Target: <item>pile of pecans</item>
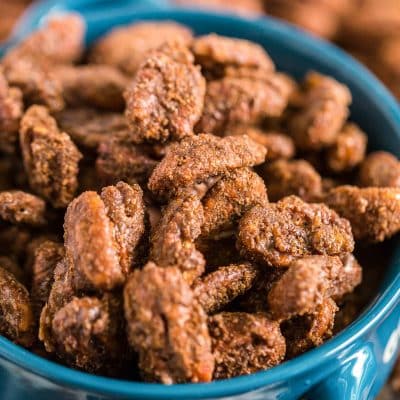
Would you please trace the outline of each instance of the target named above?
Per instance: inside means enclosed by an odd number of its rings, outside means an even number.
[[[66,15],[53,20],[10,51],[1,61],[0,86],[0,220],[1,255],[0,260],[0,333],[39,354],[89,372],[134,379],[137,370],[143,380],[166,383],[207,382],[265,370],[323,343],[356,317],[362,303],[355,289],[361,283],[363,271],[353,251],[368,249],[374,254],[377,245],[400,231],[400,163],[393,155],[381,151],[366,155],[367,138],[362,129],[348,121],[351,94],[347,87],[330,77],[311,71],[300,84],[277,69],[263,47],[249,41],[214,35],[193,37],[191,29],[173,22],[146,22],[114,29],[83,54],[84,24],[78,15]]]

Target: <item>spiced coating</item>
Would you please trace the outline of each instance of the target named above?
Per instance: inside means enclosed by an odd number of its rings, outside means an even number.
[[[204,75],[213,79],[224,77],[226,68],[240,68],[245,67],[252,70],[261,70],[267,72],[272,72],[275,68],[273,62],[265,50],[258,44],[246,40],[226,37],[213,34],[196,37],[192,44],[191,49],[195,57],[196,63],[200,64]]]
[[[50,240],[46,240],[38,245],[35,249],[34,254],[34,258],[32,268],[31,295],[34,314],[38,318],[43,308],[49,297],[50,291],[54,281],[54,272],[57,264],[61,261],[64,256],[64,248],[62,244]]]
[[[291,159],[295,154],[295,147],[293,139],[284,133],[266,130],[253,126],[243,126],[237,125],[236,127],[232,127],[226,133],[233,136],[247,135],[256,142],[264,146],[267,150],[267,161],[273,161],[279,159]]]
[[[56,266],[54,270],[54,279],[46,304],[41,311],[39,325],[39,333],[38,337],[43,344],[47,352],[52,353],[55,351],[55,340],[52,329],[52,324],[55,313],[72,300],[73,297],[76,293],[73,286],[73,282],[72,269],[67,260],[64,257]]]
[[[68,133],[77,146],[93,151],[97,150],[100,144],[112,136],[120,136],[124,137],[128,136],[128,126],[124,116],[122,113],[100,111],[92,108],[82,107],[78,108],[69,108],[61,111],[54,116],[61,129]]]
[[[78,175],[78,164],[82,156],[67,134],[59,131],[55,120],[50,115],[46,108],[42,106],[31,106],[24,115],[21,122],[20,135],[20,141],[25,171],[28,177],[29,183],[32,189],[51,203],[55,208],[62,208],[67,206],[74,196],[78,185],[77,175]]]
[[[89,60],[94,63],[101,64],[107,64],[118,68],[123,72],[130,76],[134,76],[149,52],[158,48],[166,42],[174,42],[178,41],[187,46],[192,39],[192,32],[187,27],[171,21],[158,21],[156,22],[142,22],[114,29],[99,40],[94,46],[89,56]]]
[[[0,66],[0,151],[4,153],[11,154],[15,153],[18,140],[18,132],[20,119],[23,113],[23,108],[22,93],[19,88],[9,86],[2,69]]]
[[[214,360],[211,351],[211,341],[208,331],[206,315],[178,268],[174,267],[160,268],[153,263],[149,263],[141,270],[135,270],[130,276],[124,290],[124,305],[129,344],[139,353],[139,368],[144,379],[162,382],[168,384],[183,382],[211,382],[214,366]]]
[[[304,315],[308,313],[313,313],[318,306],[327,298],[329,297],[334,289],[334,280],[338,279],[339,274],[342,267],[342,262],[338,257],[320,256],[307,256],[292,263],[289,268],[276,283],[274,283],[268,294],[268,302],[270,311],[275,319],[280,320],[286,320],[297,315]]]
[[[236,170],[230,174],[223,177],[210,189],[203,200],[204,216],[204,222],[202,226],[202,235],[206,237],[212,235],[217,235],[222,232],[233,229],[242,215],[251,208],[256,205],[264,205],[268,203],[267,191],[263,180],[254,172],[249,167]]]
[[[135,249],[144,231],[144,205],[142,195],[142,191],[138,185],[131,186],[123,182],[119,182],[116,186],[109,186],[102,189],[101,196],[91,191],[85,192],[71,202],[66,213],[64,226],[65,232],[64,236],[67,260],[74,268],[74,286],[76,290],[92,288],[104,290],[110,290],[122,284],[131,268],[135,254]]]
[[[204,110],[201,118],[195,128],[196,132],[204,132],[211,133],[222,136],[227,135],[231,128],[238,124],[256,124],[266,117],[280,117],[287,105],[290,91],[286,81],[280,75],[271,73],[267,75],[264,79],[259,79],[228,77],[208,83],[204,103]]]
[[[260,164],[264,161],[266,155],[266,151],[264,147],[258,144],[246,136],[219,138],[215,136],[207,134],[201,134],[183,140],[178,144],[171,145],[167,153],[163,159],[154,170],[149,180],[148,186],[150,190],[160,197],[165,197],[181,188],[192,187],[199,183],[204,183],[213,178],[227,174],[237,168],[248,167]]]
[[[136,143],[149,142],[158,142],[163,143],[170,140],[179,140],[187,136],[193,135],[194,126],[201,116],[203,110],[205,91],[205,81],[198,66],[193,64],[193,56],[186,47],[179,43],[164,45],[157,50],[152,52],[141,65],[133,81],[125,92],[126,108],[126,116],[131,132],[131,137]]]
[[[239,312],[224,312],[209,318],[209,328],[212,339],[212,345],[215,362],[214,379],[224,379],[252,373],[270,368],[279,363],[284,359],[286,348],[285,340],[281,333],[278,322],[270,320],[264,314],[251,314]]]
[[[289,196],[276,203],[270,203],[265,207],[256,206],[244,215],[239,224],[238,240],[237,244],[243,255],[250,259],[262,262],[270,266],[281,267],[289,266],[294,260],[309,255],[340,255],[353,251],[354,243],[350,223],[323,204],[310,204],[306,203],[296,196]]]
[[[83,65],[81,66],[60,66],[54,71],[61,84],[65,102],[68,106],[75,107],[85,105],[111,111],[123,111],[125,104],[123,96],[124,91],[130,82],[128,78],[117,69],[111,66],[105,65]]]
[[[338,310],[336,303],[330,298],[326,298],[316,309],[313,313],[307,314],[303,316],[297,316],[290,320],[286,321],[281,325],[282,333],[286,340],[287,351],[286,356],[287,359],[291,359],[299,355],[312,348],[320,345],[332,336],[335,319],[335,316]]]
[[[122,313],[122,301],[117,295],[105,293],[101,299],[93,297],[74,298],[62,308],[55,313],[52,323],[52,331],[56,347],[56,353],[64,358],[69,365],[91,372],[105,372],[112,376],[112,370],[126,358],[127,354],[124,348],[125,341],[123,333],[124,327]]]
[[[204,272],[205,262],[203,255],[197,250],[194,242],[201,232],[201,227],[204,221],[204,213],[200,198],[195,192],[185,192],[170,201],[163,211],[160,221],[154,230],[151,238],[150,259],[156,263],[159,267],[175,266],[180,269],[185,279],[191,283]]]
[[[214,313],[222,309],[236,298],[251,289],[259,273],[259,268],[253,264],[247,263],[235,264],[221,267],[194,282],[193,287],[194,293],[204,310],[208,313]]]
[[[377,151],[369,154],[362,163],[359,170],[358,181],[359,185],[365,187],[400,187],[400,162],[395,156],[390,153],[382,151]]]
[[[332,78],[314,72],[308,74],[305,79],[305,91],[303,95],[302,106],[291,117],[288,124],[289,130],[298,148],[304,150],[309,150],[313,151],[322,149],[335,143],[337,136],[349,114],[348,108],[351,102],[351,95],[348,88]]]
[[[41,226],[46,224],[46,204],[41,198],[25,192],[16,190],[14,191],[6,191],[0,192],[0,219],[16,224],[24,224],[34,226]]]
[[[113,184],[120,180],[122,180],[130,184],[137,183],[142,184],[146,184],[151,174],[158,163],[154,156],[150,147],[145,145],[137,145],[130,140],[123,136],[113,135],[101,143],[98,149],[98,156],[96,162],[96,168],[97,174],[102,181],[107,184]]]
[[[322,189],[322,180],[319,174],[310,163],[305,160],[278,160],[273,163],[267,164],[263,167],[261,173],[267,187],[269,197],[271,201],[277,201],[287,196],[295,195],[306,201],[313,201],[321,195]]]
[[[355,239],[371,242],[380,242],[393,236],[400,230],[400,189],[396,188],[359,188],[354,186],[346,185],[332,189],[325,198],[325,202],[339,214],[350,222]]]
[[[0,266],[0,333],[17,343],[29,347],[34,341],[34,321],[29,293],[25,287],[18,281],[13,274]]]
[[[333,146],[327,150],[326,159],[326,163],[330,171],[337,173],[341,173],[350,171],[360,164],[364,160],[367,146],[367,135],[356,125],[348,122],[339,133]]]

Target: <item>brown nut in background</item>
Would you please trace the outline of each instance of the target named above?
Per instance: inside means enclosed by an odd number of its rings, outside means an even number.
[[[46,215],[45,217],[46,206],[45,202],[41,198],[25,192],[19,191],[4,191],[0,193],[0,219],[16,224],[25,224],[33,226],[41,226],[46,224]]]
[[[133,77],[149,52],[158,48],[166,42],[174,42],[178,41],[187,46],[192,40],[192,31],[187,27],[171,21],[160,21],[152,22],[142,22],[122,27],[118,27],[112,30],[96,42],[91,51],[89,57],[90,62],[97,64],[104,64],[113,66],[118,68],[123,72]]]

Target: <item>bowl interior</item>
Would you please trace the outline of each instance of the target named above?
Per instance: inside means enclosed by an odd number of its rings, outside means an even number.
[[[233,16],[227,16],[198,11],[165,11],[134,13],[136,12],[120,12],[107,11],[107,15],[99,13],[88,18],[87,44],[89,44],[107,31],[116,26],[142,20],[174,20],[190,26],[197,34],[216,33],[255,41],[265,47],[280,69],[300,79],[308,70],[315,70],[331,75],[350,87],[353,97],[353,104],[351,110],[351,119],[359,124],[368,134],[371,149],[386,149],[400,157],[400,111],[396,102],[381,84],[363,67],[336,47],[309,36],[292,27],[269,18],[248,20]],[[387,270],[384,282],[375,300],[359,319],[344,331],[322,346],[303,355],[270,370],[244,377],[204,384],[173,385],[168,387],[156,384],[147,384],[114,380],[90,375],[69,369],[40,358],[14,345],[0,336],[0,355],[26,369],[61,383],[97,392],[127,395],[134,393],[141,398],[151,397],[164,398],[198,398],[204,396],[226,396],[249,391],[282,379],[292,379],[297,374],[325,359],[335,355],[378,320],[380,315],[389,307],[389,303],[398,300],[400,294],[399,253]]]

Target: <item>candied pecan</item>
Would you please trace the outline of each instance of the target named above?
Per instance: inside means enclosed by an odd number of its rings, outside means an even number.
[[[267,0],[267,9],[269,13],[279,18],[281,18],[306,30],[316,35],[329,39],[334,38],[339,31],[341,19],[340,18],[341,14],[333,11],[337,9],[341,10],[345,7],[337,8],[338,1],[330,2],[336,6],[334,10],[324,1],[319,0],[315,1],[289,0]],[[345,0],[340,2],[340,6],[346,2],[351,4],[351,1]]]
[[[20,142],[25,170],[27,174],[31,188],[50,202],[55,208],[64,208],[73,198],[78,185],[77,175],[78,173],[78,164],[82,156],[67,134],[59,131],[56,122],[50,115],[47,109],[41,106],[32,106],[26,112],[21,121],[20,138]]]
[[[52,328],[52,323],[55,313],[71,301],[75,293],[72,280],[72,269],[65,258],[56,265],[54,272],[54,280],[46,303],[41,312],[39,326],[39,339],[42,341],[47,352],[54,352],[55,348],[55,343]]]
[[[61,129],[68,133],[73,141],[78,145],[86,149],[96,150],[100,144],[111,136],[128,136],[128,127],[124,115],[119,113],[99,111],[92,108],[81,108],[61,110],[55,117]]]
[[[102,189],[101,196],[94,192],[85,192],[71,202],[67,210],[65,218],[65,244],[67,261],[73,266],[74,274],[74,289],[92,288],[110,290],[123,283],[131,267],[135,255],[134,251],[144,231],[144,205],[142,195],[142,191],[138,185],[131,186],[123,182],[119,182],[116,186],[109,186]]]
[[[222,136],[227,135],[232,127],[238,124],[256,124],[266,117],[277,117],[282,114],[288,102],[290,91],[286,81],[277,74],[270,73],[265,79],[256,80],[248,78],[244,78],[226,77],[220,80],[213,81],[208,83],[204,103],[204,110],[200,120],[195,128],[195,132],[202,132],[211,133]]]
[[[10,272],[0,266],[0,333],[15,342],[29,347],[34,341],[34,321],[29,293],[23,285],[17,281],[16,277]]]
[[[126,108],[126,116],[131,132],[132,139],[137,143],[148,142],[158,142],[163,143],[169,140],[179,140],[187,136],[193,135],[193,127],[202,115],[205,92],[205,81],[198,67],[193,64],[193,57],[186,47],[178,43],[164,45],[159,49],[150,53],[145,61],[140,67],[133,81],[125,92]]]
[[[215,79],[222,78],[225,74],[225,69],[229,67],[234,68],[240,68],[244,67],[249,69],[260,70],[268,72],[273,72],[275,67],[273,62],[265,50],[259,45],[253,42],[246,40],[227,37],[214,34],[210,34],[195,38],[192,44],[191,49],[194,54],[196,62],[201,65],[203,74],[208,77]]]
[[[90,54],[89,59],[91,62],[111,65],[117,67],[126,74],[133,76],[146,57],[149,51],[157,49],[165,42],[174,42],[179,41],[183,44],[188,45],[192,39],[192,33],[188,27],[169,21],[158,21],[156,22],[146,22],[138,23],[114,29],[98,41],[94,46]]]
[[[346,219],[341,218],[332,210],[323,204],[309,204],[304,202],[296,196],[289,196],[276,203],[271,203],[263,207],[255,206],[243,216],[239,224],[238,241],[238,246],[244,256],[263,262],[270,266],[281,267],[289,266],[294,260],[309,255],[340,255],[353,251],[354,245],[350,224]]]
[[[210,189],[203,200],[204,216],[204,222],[202,228],[202,236],[214,235],[232,229],[243,214],[255,205],[263,205],[268,203],[268,198],[266,189],[263,180],[254,172],[248,168],[240,168],[222,178]]]
[[[203,255],[196,248],[194,242],[201,232],[201,227],[204,221],[204,213],[200,198],[196,193],[187,192],[183,192],[169,202],[162,214],[161,220],[153,232],[151,240],[150,260],[154,261],[159,267],[175,266],[180,269],[185,279],[190,283],[204,272],[205,262]]]
[[[315,151],[334,144],[341,129],[349,113],[348,108],[351,102],[351,93],[347,87],[332,78],[314,72],[308,74],[305,79],[305,90],[303,102],[303,106],[290,117],[288,124],[289,130],[295,142],[297,147],[303,150],[310,150]]]
[[[286,348],[285,340],[281,333],[278,322],[270,320],[264,314],[251,314],[240,312],[223,312],[209,318],[209,328],[212,339],[212,346],[215,359],[215,364],[214,379],[222,379],[252,373],[270,368],[279,363],[284,359]]]
[[[358,179],[360,186],[369,187],[400,187],[400,162],[395,156],[390,153],[382,151],[376,151],[368,155],[362,163],[360,167]]]
[[[29,241],[27,242],[24,254],[24,268],[25,272],[29,278],[29,281],[32,281],[33,275],[33,265],[35,261],[35,253],[38,247],[43,243],[49,241],[56,242],[61,238],[54,235],[50,233],[33,234]],[[62,222],[60,227],[62,229]]]
[[[332,336],[335,318],[335,315],[338,310],[336,303],[330,298],[326,298],[316,309],[313,313],[307,314],[303,316],[297,316],[285,322],[281,325],[282,333],[286,340],[287,351],[286,352],[286,358],[290,359],[301,354],[310,349],[321,344]]]
[[[206,315],[178,268],[174,267],[161,268],[152,263],[148,263],[143,270],[135,270],[129,278],[124,290],[124,305],[129,343],[139,354],[139,366],[142,374],[146,380],[160,381],[168,384],[182,382],[211,382],[214,365],[214,361],[211,351],[211,342],[208,331]]]
[[[7,58],[3,60],[4,70],[7,79],[10,84],[20,89],[23,95],[23,100],[26,105],[41,104],[46,106],[52,111],[58,111],[64,108],[65,104],[62,94],[62,86],[56,75],[52,72],[52,67],[48,64],[46,60],[36,60],[29,58],[14,58],[10,62],[6,62]]]
[[[149,180],[148,188],[160,197],[176,192],[179,188],[192,187],[199,183],[205,183],[212,178],[227,174],[235,169],[260,164],[265,160],[266,151],[264,147],[258,144],[246,136],[230,137],[220,138],[207,134],[202,134],[182,140],[179,144],[171,145],[166,155],[154,170]]]
[[[268,302],[270,311],[276,320],[285,320],[297,315],[303,315],[311,313],[328,297],[330,297],[334,285],[334,281],[340,279],[340,271],[342,268],[342,262],[338,257],[320,256],[310,256],[294,261],[280,279],[275,282],[268,294]]]
[[[0,151],[10,154],[15,153],[16,149],[16,144],[18,140],[18,133],[20,118],[22,117],[23,111],[22,93],[19,88],[9,87],[8,83],[5,78],[2,68],[0,66]]]
[[[312,201],[320,196],[322,189],[322,182],[321,177],[311,164],[304,160],[282,160],[273,161],[273,163],[264,165],[261,174],[265,181],[267,188],[269,197],[271,201],[277,201],[286,196],[295,195],[306,201]]]
[[[122,362],[127,355],[125,345],[122,311],[122,300],[114,294],[105,293],[101,299],[90,297],[74,298],[56,312],[52,321],[52,332],[56,347],[56,353],[64,359],[68,364],[90,372],[98,372],[102,371],[110,374],[110,370]]]
[[[135,256],[134,251],[140,240],[144,232],[145,205],[143,198],[143,193],[139,185],[129,185],[123,182],[119,182],[114,186],[109,186],[102,189],[101,194],[101,198],[104,204],[107,215],[111,223],[113,240],[118,252],[122,272],[125,276],[128,274]]]
[[[62,109],[64,105],[61,85],[56,76],[52,71],[52,65],[60,63],[70,63],[76,60],[81,55],[84,32],[84,24],[82,19],[76,15],[71,14],[51,19],[45,27],[34,33],[8,52],[2,61],[7,79],[12,85],[20,88],[24,94],[24,98],[28,104],[44,104],[54,111]]]
[[[44,27],[33,33],[15,47],[5,56],[5,63],[8,59],[29,58],[36,60],[45,59],[52,63],[56,64],[71,63],[78,60],[83,50],[83,43],[85,31],[85,24],[83,19],[77,14],[72,13],[50,18]]]
[[[113,184],[120,180],[122,180],[130,184],[137,183],[146,184],[151,174],[158,163],[151,154],[149,147],[145,145],[137,145],[130,140],[123,136],[113,135],[101,143],[98,149],[98,157],[96,161],[96,170],[99,177],[104,182],[108,184]]]
[[[249,263],[236,264],[220,267],[218,269],[195,281],[192,287],[195,295],[203,308],[208,313],[213,313],[218,311],[231,302],[237,297],[248,291],[252,286],[258,275],[259,270],[258,267]]]
[[[32,274],[31,293],[34,315],[39,317],[42,309],[49,297],[50,292],[54,279],[54,271],[57,264],[61,261],[64,256],[64,248],[62,244],[50,240],[46,240],[38,245],[35,249],[34,254],[34,258],[32,266]]]
[[[400,229],[400,188],[359,188],[354,186],[346,185],[332,189],[324,200],[328,206],[334,209],[340,215],[350,221],[355,240],[365,240],[371,242],[380,242],[396,234]]]
[[[252,126],[242,126],[238,125],[225,132],[229,135],[235,136],[247,134],[247,135],[256,142],[264,146],[267,150],[267,156],[266,161],[273,161],[279,159],[289,159],[293,157],[295,153],[295,146],[293,140],[287,135],[283,133],[265,130]]]
[[[62,85],[64,99],[66,104],[73,107],[86,105],[112,111],[123,111],[125,104],[123,96],[124,91],[128,85],[129,79],[117,69],[111,66],[105,65],[93,65],[71,66],[59,66],[54,72]]]
[[[6,221],[16,224],[25,224],[35,226],[40,226],[46,223],[45,213],[46,209],[46,204],[41,198],[25,192],[16,190],[14,191],[6,191],[0,192],[0,218]]]
[[[338,134],[335,142],[332,147],[328,148],[326,156],[326,164],[331,171],[335,173],[340,173],[350,171],[360,164],[364,159],[367,145],[367,135],[356,125],[348,122]]]

